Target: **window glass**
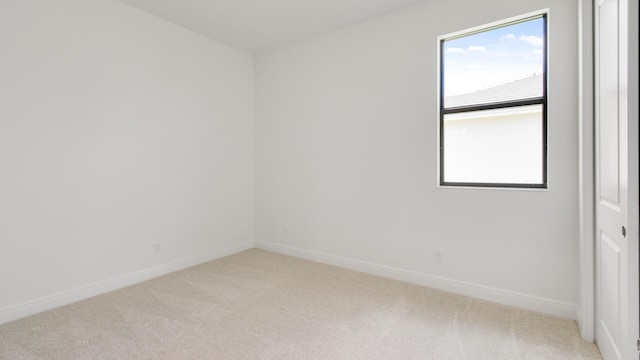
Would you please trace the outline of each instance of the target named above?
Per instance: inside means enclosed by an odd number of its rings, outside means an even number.
[[[538,18],[532,20],[444,41],[443,55],[444,95],[445,107],[469,105],[530,98],[542,96],[543,80],[544,18]]]
[[[445,115],[444,132],[447,148],[444,156],[445,182],[502,183],[542,183],[542,144],[541,139],[543,130],[541,105],[458,113]]]
[[[440,162],[440,184],[455,186],[547,188],[546,110],[546,15],[531,18],[441,40],[441,55]]]

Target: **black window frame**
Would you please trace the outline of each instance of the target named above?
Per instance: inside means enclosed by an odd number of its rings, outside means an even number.
[[[514,21],[510,21],[453,36],[439,39],[440,56],[439,71],[440,78],[439,87],[439,185],[445,187],[495,188],[530,189],[548,189],[548,142],[547,105],[548,101],[547,90],[547,82],[548,74],[547,70],[548,54],[548,13],[544,13],[524,17]],[[445,108],[444,84],[445,86],[444,71],[445,58],[444,45],[446,41],[460,38],[532,20],[543,18],[543,33],[544,39],[542,49],[542,56],[543,62],[542,66],[543,76],[542,97],[479,104]],[[531,105],[542,105],[542,113],[542,183],[503,183],[481,182],[445,182],[445,168],[444,159],[445,154],[444,129],[444,121],[445,115],[460,113],[465,113],[486,110],[491,110],[526,106]]]

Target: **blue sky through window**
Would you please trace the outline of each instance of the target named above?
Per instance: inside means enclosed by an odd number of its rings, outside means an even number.
[[[450,40],[445,40],[443,48],[444,92],[444,97],[468,93],[488,88],[543,72],[544,26],[543,17]]]

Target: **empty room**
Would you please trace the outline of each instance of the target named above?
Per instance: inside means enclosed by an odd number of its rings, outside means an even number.
[[[541,359],[640,360],[638,76],[638,0],[629,0],[127,0],[0,0],[0,359]]]

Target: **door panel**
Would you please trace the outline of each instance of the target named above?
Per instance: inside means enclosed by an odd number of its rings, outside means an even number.
[[[628,294],[628,246],[626,236],[626,226],[628,218],[627,125],[626,113],[623,107],[621,72],[624,68],[624,56],[627,44],[620,40],[620,30],[621,4],[629,0],[594,0],[596,18],[595,34],[596,46],[595,56],[596,136],[596,220],[597,232],[596,261],[597,315],[596,337],[604,360],[623,360],[623,350],[628,339],[627,333],[629,319]]]
[[[610,340],[614,343],[617,348],[621,348],[617,340],[620,339],[620,310],[618,305],[620,302],[620,247],[609,237],[605,234],[602,234],[600,244],[601,276],[601,287],[603,295],[601,299],[602,308],[601,321],[603,328],[611,338]]]
[[[617,25],[618,5],[616,0],[602,1],[598,11],[601,25],[597,35],[599,42],[598,50],[601,55],[598,62],[599,72],[598,82],[599,90],[599,113],[604,116],[599,126],[600,156],[600,200],[608,202],[615,207],[619,207],[619,152],[618,141],[619,137],[618,110],[618,40]]]

